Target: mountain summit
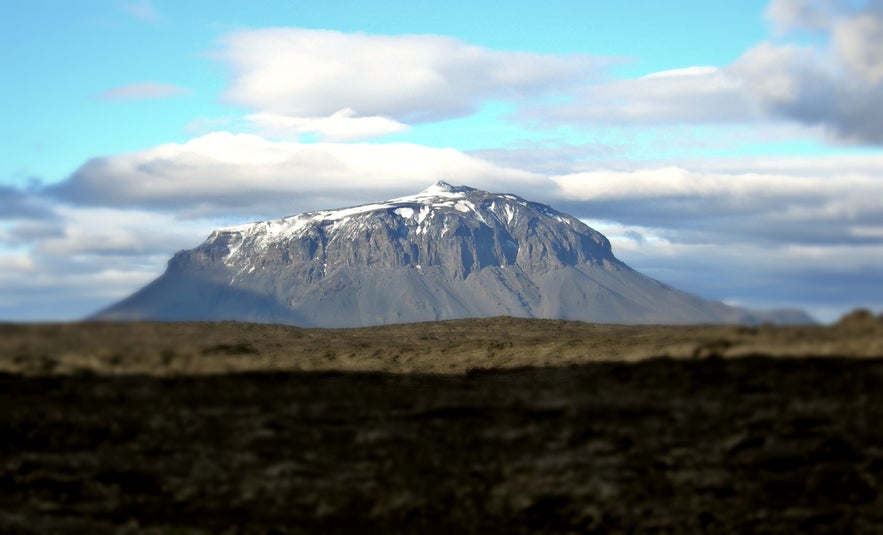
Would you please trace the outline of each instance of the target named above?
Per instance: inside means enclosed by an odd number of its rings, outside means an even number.
[[[321,211],[216,230],[201,246],[176,253],[162,276],[138,292],[96,315],[98,319],[142,319],[172,321],[224,319],[284,323],[315,327],[345,327],[472,317],[509,316],[567,319],[608,323],[707,323],[779,321],[807,322],[812,320],[801,313],[767,315],[708,301],[672,288],[636,272],[614,256],[608,239],[572,216],[510,194],[497,194],[439,182],[415,195],[338,210]]]

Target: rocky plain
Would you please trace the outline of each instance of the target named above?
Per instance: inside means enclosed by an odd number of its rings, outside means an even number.
[[[625,326],[514,318],[459,320],[352,329],[312,329],[253,323],[135,323],[0,324],[0,533],[883,533],[883,318],[859,310],[832,326]]]

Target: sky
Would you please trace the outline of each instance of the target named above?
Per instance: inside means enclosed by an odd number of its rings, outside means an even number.
[[[461,1],[266,0],[259,2],[188,0],[2,0],[0,23],[0,112],[0,321],[54,321],[80,319],[128,295],[160,275],[173,252],[198,246],[214,228],[414,194],[438,180],[523,196],[575,215],[610,238],[617,256],[645,274],[703,297],[760,309],[797,307],[826,323],[857,307],[883,311],[883,0],[743,0],[732,2],[631,0]]]

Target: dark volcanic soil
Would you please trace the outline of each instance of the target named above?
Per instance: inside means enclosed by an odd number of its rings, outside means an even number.
[[[883,355],[849,358],[832,356],[838,331],[848,347],[857,339],[879,344],[878,321],[865,319],[839,328],[803,332],[829,341],[825,357],[719,356],[740,344],[738,336],[778,336],[746,332],[711,345],[698,330],[696,358],[652,358],[628,362],[596,362],[606,354],[599,339],[579,339],[596,354],[565,366],[494,369],[486,359],[476,371],[444,374],[341,371],[301,371],[126,374],[129,353],[119,353],[111,367],[65,367],[114,344],[73,343],[73,326],[65,343],[55,327],[6,326],[0,363],[20,362],[21,370],[0,375],[0,533],[520,533],[882,533],[883,524]],[[205,343],[217,350],[192,359],[259,359],[262,347],[255,341],[250,352],[236,350],[237,327],[201,326]],[[349,344],[370,331],[298,331],[301,337],[327,336],[330,344]],[[444,324],[426,324],[439,344],[467,344],[444,339]],[[56,363],[40,373],[27,366],[28,357]],[[484,323],[483,356],[488,340],[505,332],[489,330]],[[560,322],[540,323],[531,327],[553,333]],[[35,346],[41,328],[56,338]],[[390,347],[419,342],[390,338]],[[551,337],[525,351],[554,343]],[[171,362],[189,352],[164,357]]]

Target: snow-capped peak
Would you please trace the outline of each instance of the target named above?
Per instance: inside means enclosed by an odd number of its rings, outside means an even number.
[[[478,191],[477,189],[467,186],[455,186],[443,181],[439,181],[422,191],[415,194],[394,199],[388,202],[395,203],[410,203],[427,204],[427,201],[431,201],[437,199],[460,199],[466,197],[467,194]]]
[[[477,189],[467,186],[455,186],[443,181],[437,181],[437,182],[422,192],[420,194],[435,195],[451,193],[462,194],[479,191]]]

